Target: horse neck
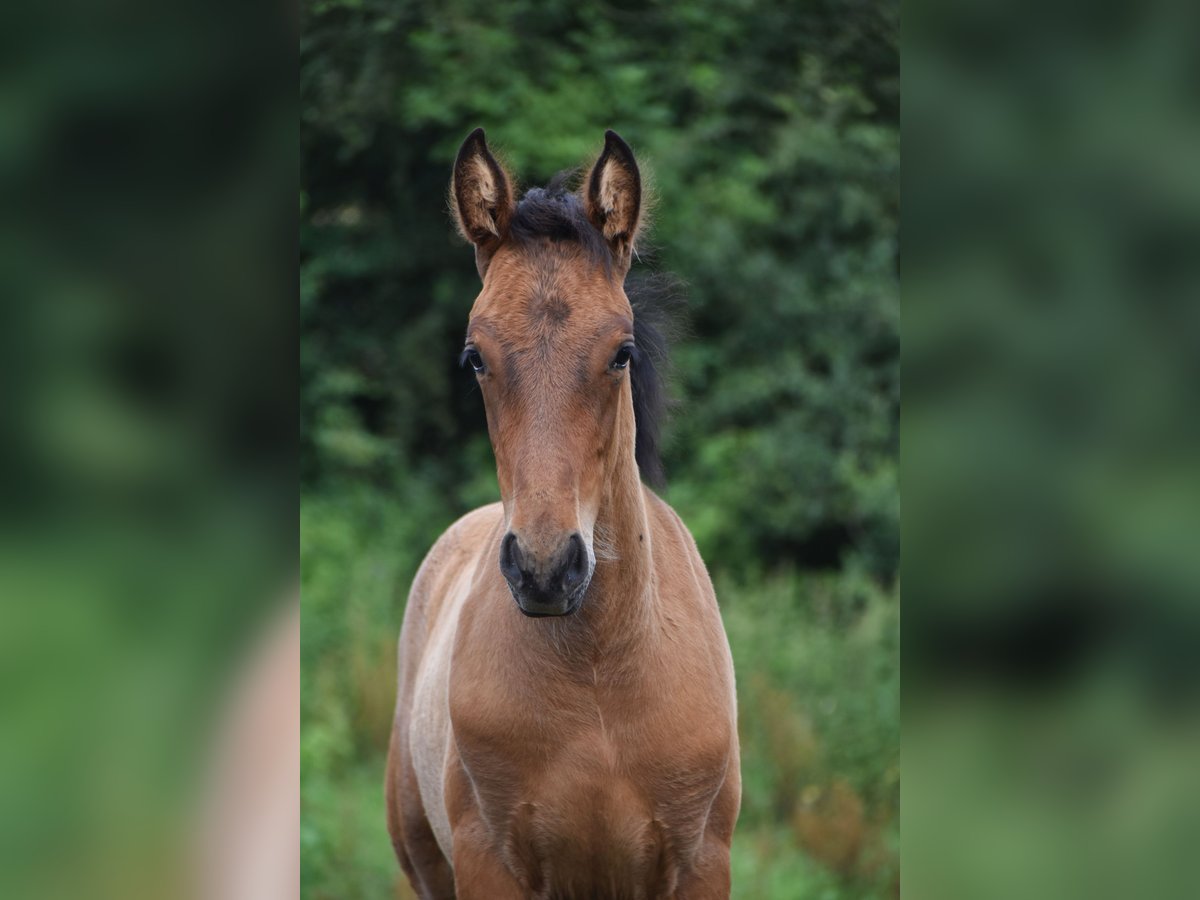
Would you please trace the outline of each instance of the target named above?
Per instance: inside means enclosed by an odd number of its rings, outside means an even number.
[[[652,537],[646,495],[633,454],[622,453],[610,471],[597,515],[594,540],[597,561],[592,583],[580,614],[591,630],[598,645],[613,647],[642,643],[652,635],[654,568],[651,543]]]

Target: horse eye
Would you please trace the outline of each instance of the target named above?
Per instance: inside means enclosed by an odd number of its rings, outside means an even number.
[[[481,356],[479,352],[474,348],[466,348],[463,352],[460,358],[460,365],[464,365],[469,364],[477,374],[482,374],[486,368]]]
[[[628,346],[622,346],[610,365],[611,369],[625,369],[631,360],[632,356],[632,348]]]

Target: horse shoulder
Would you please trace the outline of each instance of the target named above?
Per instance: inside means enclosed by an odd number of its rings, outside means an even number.
[[[412,696],[422,669],[428,667],[427,657],[432,637],[448,606],[453,606],[456,583],[475,566],[483,538],[502,518],[502,509],[499,502],[475,509],[458,519],[439,536],[424,558],[410,588],[398,644],[398,685],[396,723],[398,729],[408,717]]]
[[[740,803],[740,756],[737,731],[736,689],[732,656],[712,583],[690,531],[670,505],[647,490],[647,506],[654,518],[656,541],[666,545],[663,553],[656,553],[656,567],[669,570],[659,573],[660,600],[669,611],[674,630],[681,635],[675,639],[689,645],[684,652],[672,656],[682,668],[666,693],[673,708],[669,716],[687,727],[691,735],[689,769],[696,773],[707,773],[710,786],[714,780],[721,785],[711,811],[718,832],[731,831]]]
[[[423,809],[444,851],[448,852],[449,838],[441,784],[450,737],[446,682],[458,612],[467,593],[483,547],[503,518],[499,503],[475,509],[452,524],[437,540],[427,554],[414,579],[409,596],[399,642],[397,703],[389,756],[396,773],[389,776],[389,785],[410,770],[420,793]]]
[[[692,535],[676,511],[650,490],[646,488],[647,504],[652,519],[655,544],[655,567],[661,598],[670,606],[674,606],[673,612],[701,630],[707,653],[714,654],[723,678],[732,682],[733,672],[732,661],[716,595],[710,576]]]
[[[427,553],[412,583],[407,602],[402,636],[426,637],[451,591],[452,584],[467,569],[473,569],[486,538],[503,516],[501,503],[494,503],[474,509],[457,520],[442,533]]]

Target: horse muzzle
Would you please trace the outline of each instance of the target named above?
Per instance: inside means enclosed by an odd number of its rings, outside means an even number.
[[[500,569],[521,612],[530,618],[571,615],[580,607],[594,570],[594,562],[580,534],[574,533],[554,552],[545,559],[539,559],[523,548],[517,535],[510,530],[502,540],[500,551]]]

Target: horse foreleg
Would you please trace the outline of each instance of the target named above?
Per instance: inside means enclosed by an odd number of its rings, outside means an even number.
[[[415,774],[394,732],[388,756],[386,780],[386,795],[388,827],[397,858],[411,885],[423,900],[455,900],[454,878],[448,862],[441,851],[426,818]]]
[[[727,843],[710,834],[706,837],[695,865],[680,877],[674,896],[674,900],[729,900],[731,890],[730,867],[730,849]]]
[[[475,815],[455,826],[453,837],[453,855],[455,879],[458,900],[527,900],[529,893],[509,871],[496,853],[492,844],[488,839],[482,822]]]

